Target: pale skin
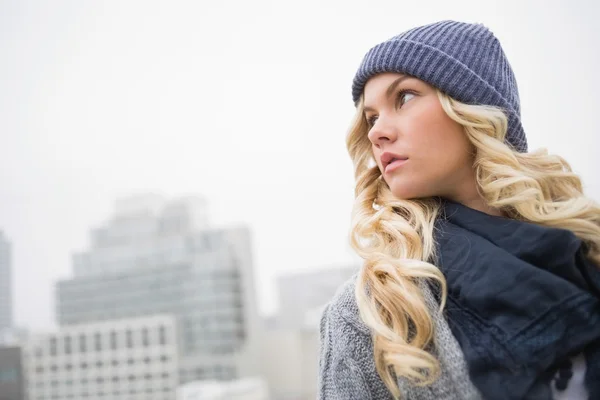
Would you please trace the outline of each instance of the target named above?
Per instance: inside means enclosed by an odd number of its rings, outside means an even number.
[[[368,138],[372,144],[374,158],[393,195],[400,199],[410,199],[440,196],[492,215],[502,215],[499,210],[489,207],[478,193],[474,168],[474,148],[460,124],[452,120],[443,110],[434,87],[416,78],[396,73],[384,73],[375,76],[368,81],[364,90],[364,103],[365,117],[369,124]],[[387,165],[384,153],[390,153],[402,156],[403,160],[399,166]]]

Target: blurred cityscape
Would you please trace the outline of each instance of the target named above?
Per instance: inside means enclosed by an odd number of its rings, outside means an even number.
[[[217,399],[260,400],[303,400],[316,398],[318,355],[318,326],[323,307],[340,285],[356,271],[356,266],[346,265],[281,276],[276,283],[280,301],[278,314],[264,319],[258,314],[251,236],[248,226],[220,227],[210,225],[209,206],[201,196],[169,199],[154,194],[143,194],[116,200],[113,213],[102,226],[90,228],[89,248],[72,255],[72,277],[55,283],[55,312],[58,328],[52,332],[34,332],[14,326],[10,237],[0,230],[0,400],[65,400],[69,399],[108,400],[209,400]]]

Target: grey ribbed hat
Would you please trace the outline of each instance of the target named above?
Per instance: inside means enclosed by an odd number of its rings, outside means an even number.
[[[527,152],[527,142],[520,116],[520,103],[517,84],[511,67],[498,40],[491,31],[481,24],[474,24],[452,21],[441,21],[431,24],[414,28],[381,43],[370,49],[365,56],[353,80],[352,91],[353,101],[357,103],[368,80],[375,75],[384,72],[396,72],[411,75],[428,83],[457,100],[469,104],[500,106],[508,114],[508,129],[506,141],[518,151]]]

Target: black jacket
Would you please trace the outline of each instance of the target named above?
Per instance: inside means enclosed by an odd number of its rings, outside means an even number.
[[[472,381],[487,400],[516,400],[521,399],[552,400],[550,381],[558,366],[571,357],[583,352],[586,357],[586,386],[591,399],[600,399],[600,270],[584,256],[585,246],[572,232],[489,215],[449,201],[443,201],[443,212],[436,224],[436,238],[438,246],[437,263],[446,277],[448,288],[447,316],[450,326],[464,353]]]

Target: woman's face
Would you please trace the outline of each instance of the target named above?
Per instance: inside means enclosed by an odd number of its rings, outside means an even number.
[[[463,130],[462,126],[450,118],[443,110],[435,88],[419,79],[396,73],[384,73],[371,78],[367,83],[364,90],[364,104],[365,116],[369,126],[368,137],[372,145],[373,154],[382,175],[395,197],[402,199],[409,199],[440,196],[459,201],[464,197],[477,192],[473,167],[473,147]]]

